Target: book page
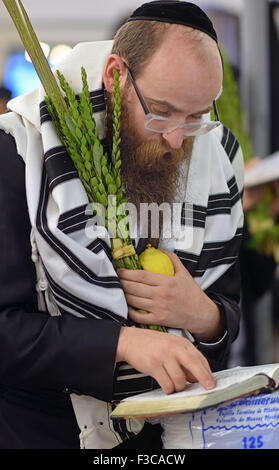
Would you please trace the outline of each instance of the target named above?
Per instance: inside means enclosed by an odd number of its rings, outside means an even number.
[[[160,416],[160,422],[164,429],[163,439],[164,448],[171,449],[279,449],[279,390],[272,393],[246,397],[215,405],[206,409],[188,412],[178,415],[164,417]]]
[[[275,152],[275,153],[269,156],[264,158],[260,163],[245,171],[244,180],[244,186],[248,188],[249,187],[258,186],[256,185],[264,184],[279,178],[279,152]]]
[[[240,383],[260,373],[266,374],[271,377],[278,368],[279,364],[271,364],[267,365],[263,365],[250,367],[238,367],[214,373],[214,375],[216,386],[211,390],[206,390],[198,383],[192,384],[188,382],[185,390],[181,392],[177,392],[167,395],[160,389],[133,396],[122,401],[147,401],[157,400],[161,398],[168,399],[191,396],[195,396],[213,393],[227,388],[234,384]]]

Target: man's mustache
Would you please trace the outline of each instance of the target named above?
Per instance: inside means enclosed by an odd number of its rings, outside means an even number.
[[[139,145],[136,150],[136,159],[139,165],[147,169],[162,165],[175,165],[181,162],[185,155],[185,143],[183,143],[180,149],[172,149],[167,143],[163,143],[158,141],[148,141]]]

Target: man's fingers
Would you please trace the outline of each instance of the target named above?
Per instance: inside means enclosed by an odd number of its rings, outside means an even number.
[[[172,379],[170,377],[166,370],[162,367],[160,367],[153,376],[166,395],[170,394],[175,392],[175,386]]]
[[[185,270],[187,271],[183,264],[175,253],[169,252],[164,250],[160,250],[164,253],[169,257],[172,262],[172,263],[174,267],[175,273],[182,271],[184,272]]]
[[[188,353],[184,355],[180,354],[180,362],[187,372],[191,381],[195,381],[194,378],[198,382],[207,390],[214,388],[215,382],[213,375],[208,364],[206,360],[204,362],[203,357],[193,357],[194,355]]]
[[[141,283],[128,280],[120,279],[121,284],[126,295],[129,294],[134,295],[138,297],[148,298],[150,299],[153,297],[152,292],[153,294],[153,290],[150,286],[141,284]]]
[[[163,367],[167,376],[167,377],[161,371],[160,378],[164,380],[164,387],[161,386],[166,394],[183,391],[186,387],[187,381],[193,383],[198,382],[207,390],[212,389],[215,385],[213,377],[211,371],[206,368],[202,360],[199,362],[196,357],[196,365],[192,362],[190,368],[185,368],[178,359],[175,357],[170,356],[163,361]]]
[[[169,359],[165,361],[164,366],[166,371],[172,382],[174,391],[179,392],[184,390],[186,386],[187,376],[184,369],[181,366],[174,358],[169,358]]]
[[[166,275],[150,272],[152,271],[141,270],[125,269],[121,268],[117,270],[117,273],[121,281],[125,280],[129,281],[133,281],[139,283],[145,284],[151,286],[161,286],[166,277]]]
[[[172,381],[174,387],[174,391],[179,392],[185,389],[187,381],[192,382],[199,382],[206,390],[214,388],[215,384],[214,378],[206,358],[198,351],[193,346],[193,349],[187,345],[184,351],[180,349],[172,356],[167,356],[163,362],[167,373]]]
[[[146,329],[126,327],[122,327],[117,350],[116,362],[126,362],[139,371],[145,374],[152,376],[158,383],[166,395],[178,391],[182,391],[185,387],[187,380],[198,381],[206,389],[210,389],[214,387],[214,379],[209,367],[208,363],[202,354],[187,340],[174,335]]]
[[[139,312],[135,309],[138,309],[143,310],[149,312],[151,308],[152,304],[150,300],[139,297],[132,296],[128,295],[126,295],[126,299],[128,306],[128,313],[130,318],[134,321],[138,323],[144,322],[145,323],[146,318],[144,317],[143,319],[143,315],[145,315],[145,313]],[[154,321],[153,317],[151,320],[150,318],[150,324]]]

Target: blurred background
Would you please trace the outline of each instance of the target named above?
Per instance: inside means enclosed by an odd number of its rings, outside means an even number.
[[[227,66],[226,85],[222,104],[223,120],[236,134],[243,146],[246,162],[256,157],[263,158],[279,150],[279,125],[277,111],[279,107],[279,1],[259,0],[195,0],[197,4],[209,14],[219,35],[219,39],[224,51]],[[242,281],[242,303],[243,315],[240,335],[234,346],[229,365],[249,365],[273,362],[279,362],[279,316],[277,295],[278,289],[278,260],[272,251],[245,242],[255,238],[249,227],[249,217],[258,220],[269,217],[268,204],[264,198],[264,205],[259,208],[256,204],[245,213],[247,220],[247,231],[240,259],[243,274]],[[136,0],[47,0],[22,0],[29,15],[50,64],[54,64],[66,51],[78,42],[111,39],[118,28],[134,9],[145,2]],[[22,47],[17,32],[0,0],[0,113],[6,111],[6,104],[9,99],[37,87],[38,79],[28,57]],[[279,238],[273,232],[273,246],[279,246]],[[272,219],[274,227],[278,227],[277,212]],[[266,240],[271,233],[265,233]]]

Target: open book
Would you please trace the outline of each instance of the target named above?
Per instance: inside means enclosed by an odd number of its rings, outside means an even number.
[[[189,412],[202,409],[241,397],[275,390],[279,385],[279,364],[267,364],[269,365],[246,367],[238,367],[214,373],[215,381],[215,388],[209,391],[206,390],[198,383],[191,384],[187,383],[184,391],[167,395],[160,389],[133,396],[125,399],[118,404],[111,414],[111,418],[150,417]]]
[[[279,178],[279,151],[278,151],[264,158],[256,165],[245,171],[244,182],[244,186],[248,188],[263,184],[268,183],[275,180]]]

